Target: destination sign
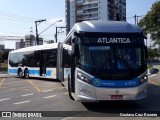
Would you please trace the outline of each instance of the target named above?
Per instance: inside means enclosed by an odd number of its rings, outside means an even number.
[[[144,42],[145,41],[141,38],[131,38],[125,37],[127,38],[123,37],[84,37],[82,41],[82,43],[89,43],[104,44],[143,44]]]
[[[127,43],[130,43],[130,39],[128,38],[98,38],[97,43],[116,43],[114,44],[119,43],[123,43],[121,44],[125,43],[123,44]]]

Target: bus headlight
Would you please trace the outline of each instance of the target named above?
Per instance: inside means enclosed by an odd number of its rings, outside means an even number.
[[[143,83],[147,81],[148,79],[147,75],[145,75],[140,79],[140,83]]]
[[[77,72],[77,78],[82,81],[89,84],[92,84],[91,78],[89,76],[85,75],[82,73],[78,71]]]

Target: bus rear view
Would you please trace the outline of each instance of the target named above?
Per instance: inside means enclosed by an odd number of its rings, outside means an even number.
[[[134,100],[141,99],[146,97],[148,78],[147,77],[147,52],[146,47],[144,41],[144,36],[142,30],[138,26],[130,24],[126,22],[118,22],[114,21],[110,22],[104,21],[94,21],[90,22],[86,21],[77,24],[73,30],[74,32],[74,38],[72,33],[70,41],[66,40],[64,44],[70,44],[72,47],[72,61],[74,65],[71,65],[71,72],[68,72],[68,75],[63,76],[70,76],[70,78],[64,78],[64,85],[66,85],[65,81],[69,82],[68,87],[71,97],[78,101],[89,101],[112,100]]]

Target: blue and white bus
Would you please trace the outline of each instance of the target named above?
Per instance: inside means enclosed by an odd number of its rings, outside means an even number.
[[[79,101],[88,101],[121,100],[136,100],[141,99],[146,97],[147,93],[147,86],[148,82],[147,71],[147,50],[145,44],[145,37],[142,30],[138,26],[130,24],[126,22],[120,21],[84,21],[79,23],[76,23],[67,36],[64,43],[59,43],[58,48],[57,66],[58,70],[57,77],[68,90],[70,98]]]
[[[10,74],[17,75],[21,78],[23,77],[27,78],[32,77],[39,77],[46,78],[57,79],[57,68],[57,45],[59,44],[55,43],[52,43],[54,44],[49,44],[36,46],[28,47],[20,49],[15,50],[10,52],[9,54],[8,61],[8,73]]]

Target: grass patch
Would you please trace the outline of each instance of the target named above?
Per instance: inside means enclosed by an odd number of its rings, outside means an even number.
[[[147,67],[147,69],[151,69],[153,66],[150,64],[148,64]]]

